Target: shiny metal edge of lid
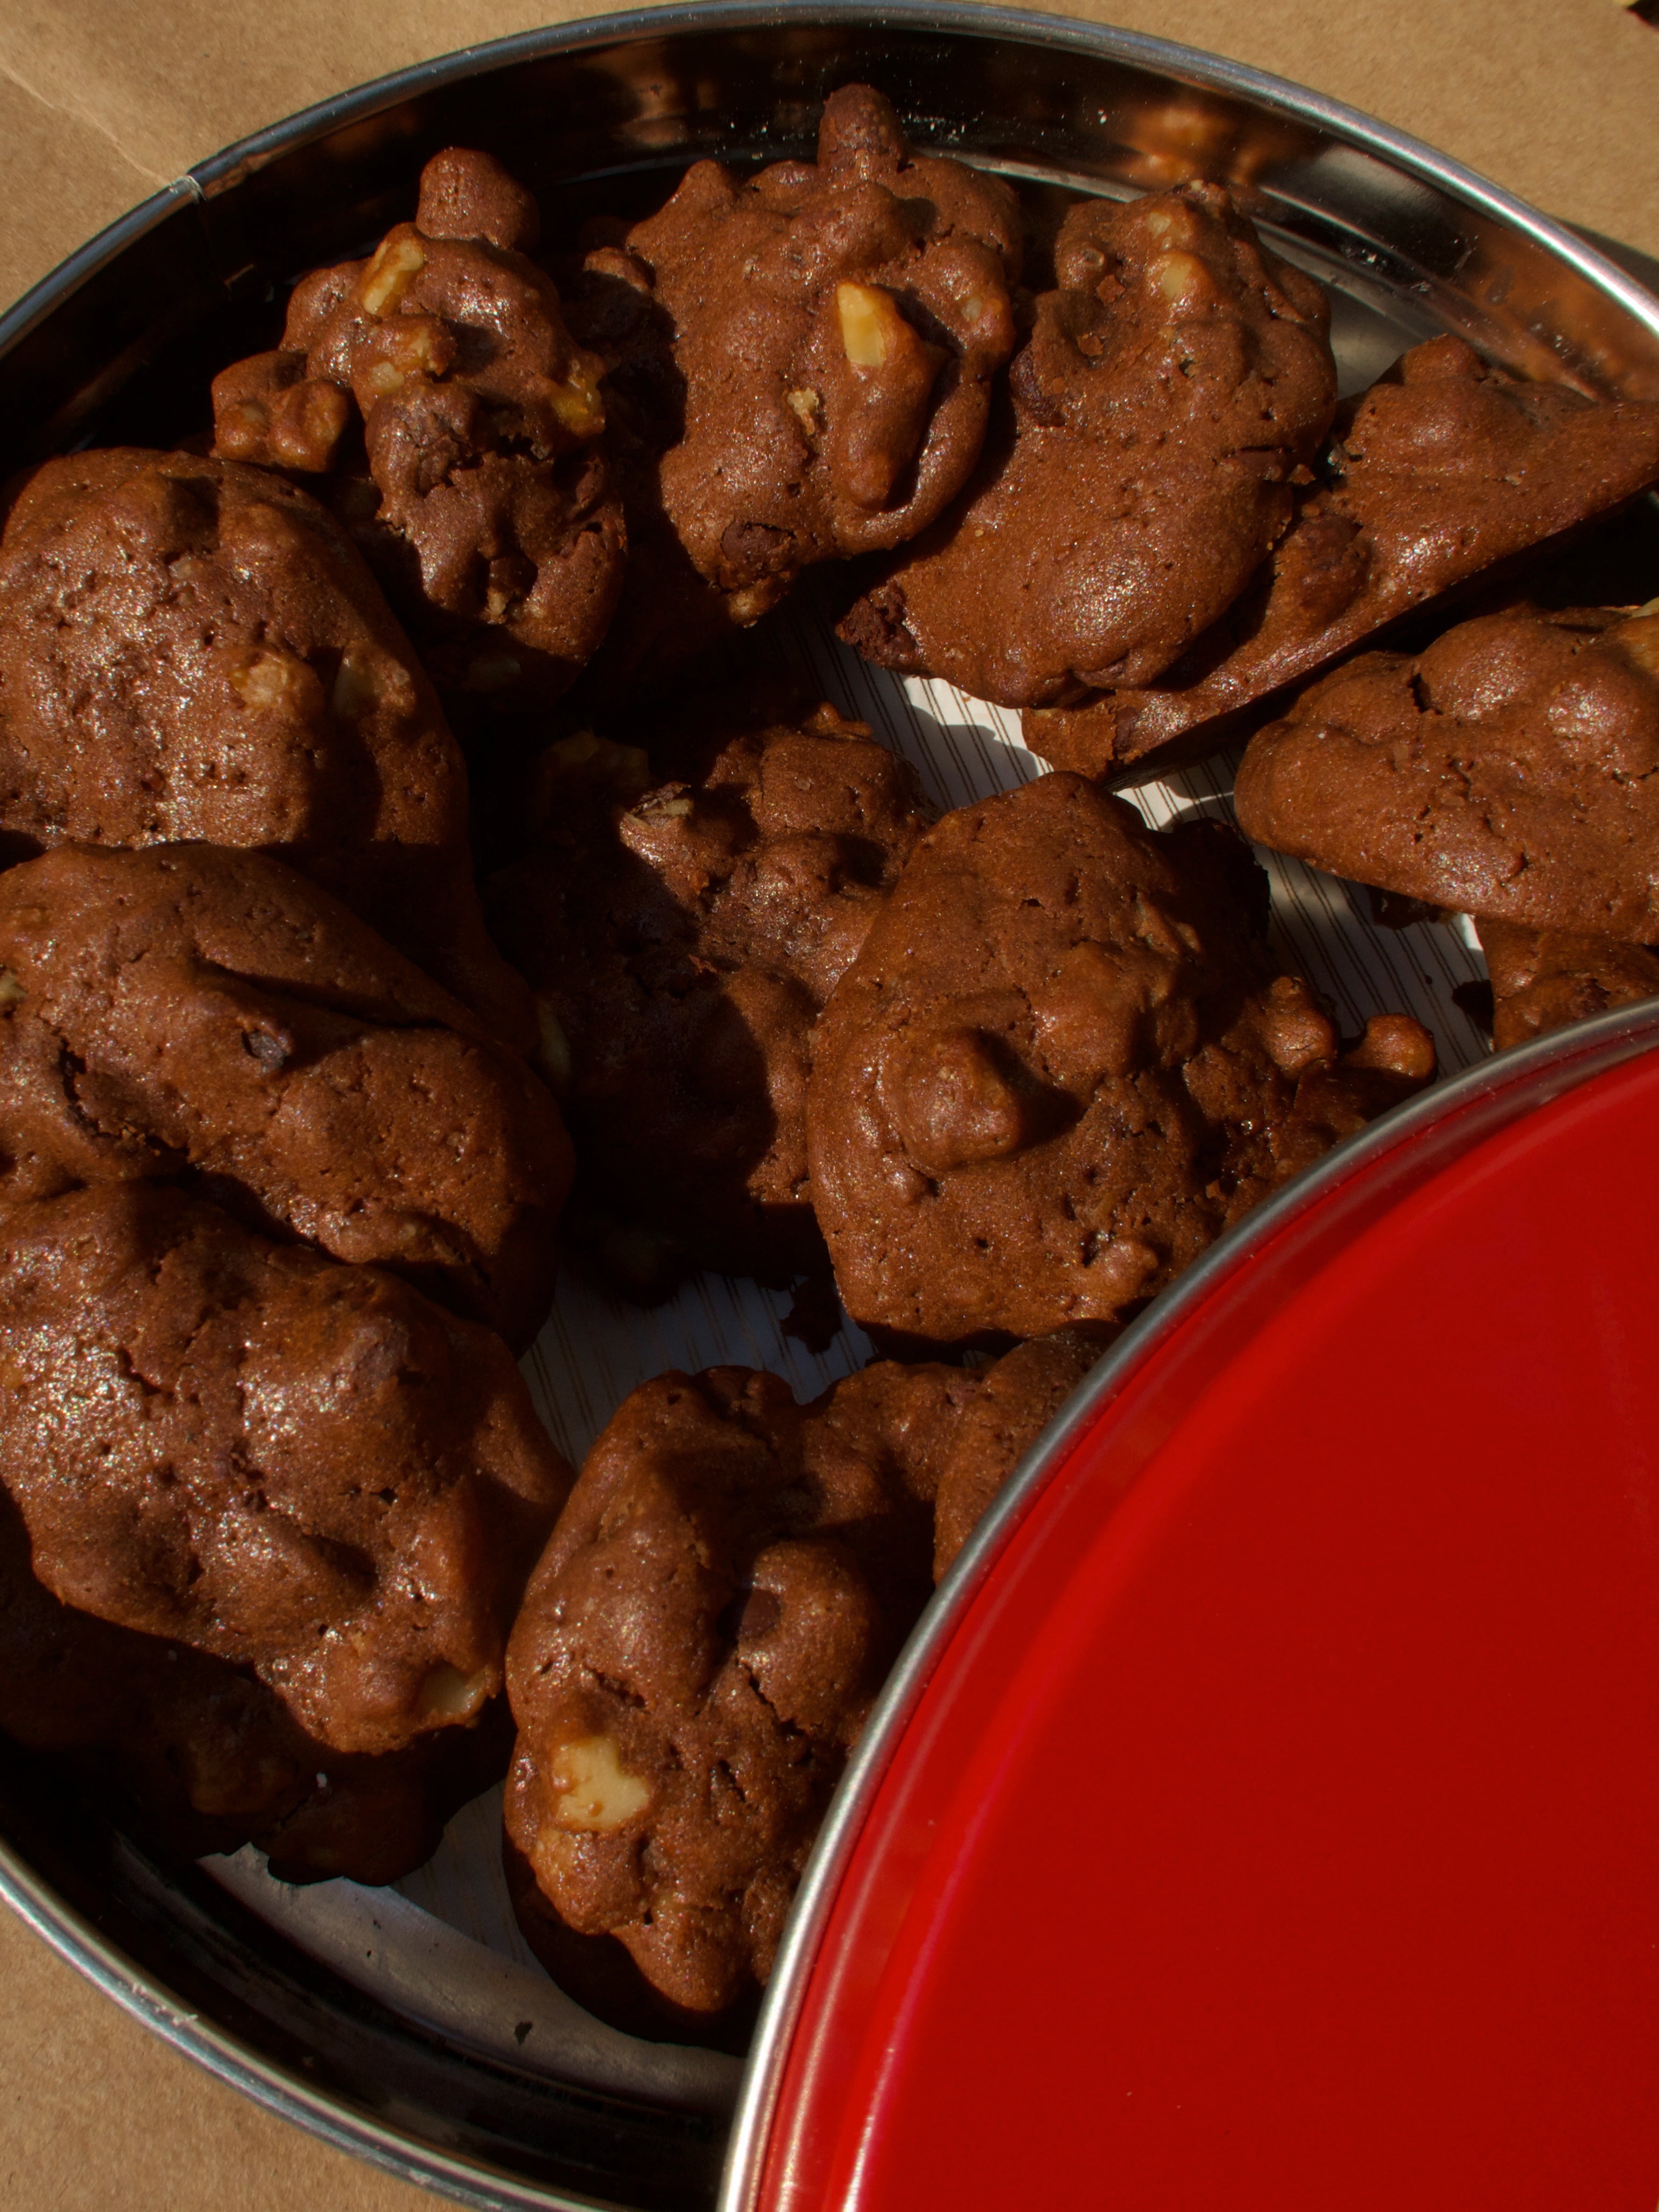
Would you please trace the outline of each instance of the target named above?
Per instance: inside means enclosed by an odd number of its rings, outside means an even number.
[[[867,1816],[900,1749],[904,1733],[947,1647],[1009,1543],[1081,1437],[1131,1376],[1207,1301],[1219,1285],[1286,1229],[1350,1187],[1358,1194],[1395,1164],[1420,1180],[1493,1133],[1622,1063],[1659,1048],[1659,999],[1611,1012],[1481,1062],[1348,1139],[1230,1230],[1128,1328],[1021,1461],[933,1597],[877,1702],[808,1862],[764,1999],[736,2114],[716,2212],[756,2212],[792,2042],[836,1898]]]

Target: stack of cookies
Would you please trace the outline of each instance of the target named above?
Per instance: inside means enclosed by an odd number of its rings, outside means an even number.
[[[548,240],[534,198],[486,152],[447,149],[421,172],[412,222],[296,286],[275,345],[217,375],[198,452],[96,451],[49,462],[15,490],[0,549],[0,1635],[9,1640],[0,1725],[177,1852],[259,1847],[284,1879],[394,1880],[425,1858],[453,1808],[505,1776],[507,1880],[527,1941],[580,2002],[639,2033],[741,2045],[823,1811],[898,1650],[1010,1472],[1121,1329],[1249,1208],[1436,1074],[1428,1030],[1387,1005],[1347,1031],[1273,934],[1263,869],[1227,822],[1191,816],[1157,831],[1109,786],[1247,737],[1237,813],[1249,839],[1432,912],[1472,915],[1488,957],[1500,1045],[1659,989],[1659,615],[1531,605],[1518,564],[1659,483],[1659,410],[1523,382],[1446,337],[1340,404],[1322,288],[1271,251],[1220,183],[1076,204],[1041,248],[1010,185],[911,147],[884,96],[853,85],[825,103],[816,161],[692,168],[662,208]],[[797,1332],[827,1343],[849,1316],[878,1356],[807,1404],[757,1367],[663,1372],[624,1397],[574,1477],[542,1428],[516,1364],[554,1308],[558,1254],[642,1306],[700,1269],[797,1289]],[[1053,773],[941,816],[880,732],[779,678],[763,643],[776,608],[815,588],[865,659],[1018,710]]]

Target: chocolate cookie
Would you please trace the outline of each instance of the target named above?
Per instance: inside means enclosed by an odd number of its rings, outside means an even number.
[[[1091,775],[1140,761],[1183,738],[1182,752],[1212,748],[1255,702],[1316,670],[1408,611],[1423,606],[1482,573],[1620,506],[1659,480],[1659,405],[1594,401],[1565,386],[1524,383],[1484,362],[1463,341],[1446,335],[1412,349],[1371,389],[1345,405],[1316,483],[1299,495],[1296,520],[1248,592],[1150,688],[1122,688],[1076,706],[1030,710],[1024,727],[1028,744],[1054,764]]]
[[[849,1747],[931,1586],[932,1502],[957,1419],[981,1386],[968,1370],[880,1364],[849,1377],[804,1408],[776,1376],[736,1368],[659,1376],[628,1397],[593,1448],[528,1590],[508,1650],[509,1692],[520,1734],[506,1803],[508,1842],[518,1860],[526,1931],[586,2003],[662,2034],[714,2027],[750,2002],[767,1977],[801,1867]]]
[[[457,1003],[326,893],[265,854],[204,846],[151,846],[137,851],[67,845],[0,876],[0,1201],[50,1197],[77,1183],[194,1174],[258,1227],[279,1225],[344,1261],[389,1267],[452,1309],[489,1323],[520,1350],[535,1336],[553,1298],[556,1223],[571,1179],[571,1148],[548,1089]]]
[[[659,660],[766,611],[807,565],[902,543],[936,517],[966,483],[984,438],[992,379],[1016,340],[1007,287],[1020,266],[1020,215],[1008,187],[951,161],[913,154],[888,100],[866,85],[836,90],[824,106],[816,163],[779,161],[745,180],[714,161],[696,164],[659,213],[597,246],[588,259],[580,325],[632,410],[638,452],[630,472],[629,532],[657,548],[645,574],[629,576],[622,621],[626,634],[654,635]],[[659,607],[664,586],[677,592],[675,622],[665,630]],[[667,532],[704,592],[680,571]]]
[[[1487,963],[1493,999],[1493,1042],[1498,1050],[1517,1045],[1613,1007],[1659,995],[1659,952],[1601,935],[1550,930],[1534,931],[1484,918],[1477,927]]]
[[[1237,776],[1237,815],[1248,836],[1335,874],[1440,906],[1533,929],[1604,934],[1641,944],[1659,940],[1659,611],[1584,610],[1548,614],[1524,605],[1452,628],[1420,656],[1369,653],[1313,687],[1285,717],[1253,738]]]
[[[846,617],[839,634],[870,660],[945,678],[969,693],[1009,706],[1045,705],[1089,687],[1152,682],[1235,600],[1292,516],[1292,477],[1313,459],[1331,420],[1337,392],[1325,295],[1315,282],[1268,254],[1224,189],[1198,184],[1127,204],[1083,201],[1066,218],[1054,249],[1060,288],[1037,300],[1035,327],[1010,371],[1012,422],[988,453],[969,500],[934,527]]]
[[[884,1340],[907,1346],[997,1344],[1073,1327],[1097,1332],[1164,1285],[1224,1228],[1295,1170],[1433,1073],[1433,1044],[1406,1017],[1378,1017],[1355,1053],[1343,1057],[1332,1023],[1301,978],[1280,974],[1257,933],[1237,842],[1219,825],[1200,823],[1154,836],[1131,808],[1081,779],[1060,773],[949,815],[920,844],[819,1019],[808,1098],[808,1153],[813,1197],[848,1312]]]
[[[981,1372],[974,1395],[963,1407],[944,1460],[935,1497],[934,1579],[941,1581],[1019,1460],[1037,1439],[1102,1353],[1100,1339],[1064,1333],[1021,1344]]]
[[[31,1748],[57,1754],[68,1773],[154,1844],[184,1859],[257,1844],[281,1880],[297,1883],[342,1876],[374,1885],[397,1881],[430,1856],[451,1814],[504,1772],[511,1744],[504,1701],[495,1700],[478,1723],[422,1735],[403,1749],[377,1757],[339,1753],[302,1730],[277,1697],[250,1673],[190,1647],[115,1626],[63,1605],[33,1577],[27,1530],[9,1495],[0,1489],[0,1729]]]
[[[488,155],[450,148],[426,165],[416,222],[395,226],[368,259],[313,272],[293,294],[280,349],[234,364],[214,380],[216,452],[230,458],[341,477],[336,497],[360,524],[441,684],[520,704],[546,702],[566,689],[602,639],[621,588],[626,535],[599,443],[605,423],[600,360],[573,342],[552,280],[527,257],[540,228],[532,199]],[[362,463],[349,437],[361,427]]]
[[[497,1337],[446,1315],[394,1278],[254,1236],[215,1206],[167,1185],[127,1182],[10,1208],[0,1218],[0,1322],[7,1347],[0,1407],[0,1476],[27,1525],[35,1576],[67,1607],[252,1668],[309,1735],[342,1753],[392,1753],[422,1734],[471,1722],[501,1686],[505,1638],[529,1563],[566,1493],[568,1474],[537,1420],[523,1381]]]
[[[675,1239],[693,1263],[779,1280],[823,1261],[807,1188],[804,1115],[812,1027],[825,998],[857,951],[884,894],[930,818],[906,764],[826,705],[799,724],[735,729],[738,707],[659,750],[655,772],[642,752],[582,735],[556,744],[544,763],[539,805],[546,821],[538,847],[490,885],[490,914],[501,942],[533,986],[549,1029],[548,1056],[568,1067],[563,1092],[586,1197],[611,1216]]]
[[[192,839],[273,850],[331,890],[514,1044],[531,1041],[526,993],[486,939],[469,866],[465,768],[428,681],[357,553],[331,518],[304,495],[261,470],[191,457],[124,449],[70,455],[38,469],[19,495],[0,539],[0,830],[10,859],[73,838],[123,847]]]

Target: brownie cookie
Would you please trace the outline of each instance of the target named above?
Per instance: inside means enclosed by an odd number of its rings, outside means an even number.
[[[520,1350],[532,1339],[552,1303],[556,1218],[571,1181],[571,1150],[551,1094],[459,1005],[326,893],[265,854],[206,846],[153,846],[137,851],[69,844],[0,875],[0,1202],[49,1197],[78,1183],[194,1174],[258,1227],[283,1227],[344,1261],[390,1267],[446,1305],[494,1327]]]
[[[804,1408],[775,1376],[734,1368],[659,1376],[629,1395],[593,1447],[530,1587],[508,1650],[509,1693],[520,1734],[506,1803],[510,1865],[516,1851],[524,1923],[584,2002],[661,2034],[714,2026],[752,1999],[767,1977],[800,1869],[848,1753],[931,1586],[932,1501],[960,1412],[981,1386],[968,1370],[883,1364],[851,1376]]]
[[[1500,1051],[1619,1006],[1659,995],[1659,952],[1602,935],[1553,930],[1535,931],[1484,918],[1478,924],[1478,933],[1487,963],[1493,999],[1493,1043]]]
[[[1054,248],[1060,288],[1037,300],[1034,330],[1011,369],[1012,428],[990,450],[968,501],[938,524],[845,618],[840,634],[868,659],[945,678],[969,693],[1009,706],[1044,705],[1091,686],[1151,683],[1231,605],[1292,517],[1292,477],[1312,459],[1331,421],[1337,392],[1326,297],[1317,283],[1273,257],[1220,186],[1199,184],[1123,205],[1086,200],[1068,213]]]
[[[1402,1016],[1378,1017],[1355,1053],[1343,1056],[1332,1024],[1303,980],[1279,973],[1259,936],[1241,847],[1221,825],[1197,823],[1155,836],[1130,807],[1080,778],[1059,773],[947,816],[917,848],[819,1019],[808,1098],[808,1153],[813,1197],[848,1312],[880,1340],[907,1346],[1000,1344],[1074,1327],[1096,1333],[1162,1287],[1225,1226],[1338,1138],[1433,1074],[1433,1045],[1419,1025]]]
[[[582,735],[556,744],[543,763],[539,806],[546,820],[538,847],[490,885],[490,914],[501,942],[534,988],[549,1033],[544,1060],[565,1062],[564,1103],[577,1146],[584,1196],[613,1217],[676,1240],[692,1263],[778,1280],[823,1263],[807,1188],[804,1103],[814,1021],[929,817],[906,763],[826,705],[797,724],[732,729],[739,707],[657,750],[654,772],[641,751]]]
[[[941,1581],[1015,1467],[1067,1400],[1101,1354],[1101,1340],[1063,1332],[1018,1346],[981,1372],[975,1395],[963,1407],[942,1466],[935,1498],[934,1580]]]
[[[1333,873],[1439,906],[1533,929],[1597,933],[1642,944],[1659,938],[1659,611],[1581,610],[1556,614],[1522,605],[1454,627],[1419,657],[1374,652],[1325,678],[1250,743],[1236,779],[1238,819],[1249,836]]]
[[[1317,483],[1299,495],[1296,520],[1248,592],[1150,688],[1120,688],[1097,700],[1027,713],[1026,741],[1054,764],[1091,775],[1138,762],[1185,738],[1189,751],[1212,748],[1255,702],[1326,665],[1363,638],[1487,570],[1616,507],[1659,481],[1659,405],[1595,401],[1564,386],[1524,383],[1486,364],[1462,341],[1447,335],[1413,349],[1376,385],[1343,408]]]
[[[936,517],[966,483],[984,438],[992,379],[1016,342],[1008,287],[1019,270],[1018,205],[1006,185],[951,161],[912,154],[890,103],[867,85],[836,90],[823,107],[816,163],[779,161],[745,180],[711,161],[696,164],[659,213],[597,245],[588,258],[580,325],[632,408],[636,447],[629,507],[630,533],[656,548],[644,574],[629,577],[622,622],[627,632],[653,631],[659,659],[726,627],[755,621],[809,564],[898,544]],[[678,592],[674,626],[663,633],[657,603],[665,584]],[[706,590],[699,596],[677,563],[667,532]]]
[[[337,1753],[301,1729],[281,1700],[250,1673],[191,1647],[115,1626],[61,1604],[33,1577],[27,1531],[9,1495],[0,1489],[0,1728],[17,1741],[52,1754],[112,1814],[175,1856],[191,1859],[256,1844],[281,1880],[297,1883],[342,1876],[374,1885],[394,1881],[429,1858],[451,1814],[504,1773],[512,1742],[504,1701],[497,1698],[477,1723],[423,1735],[403,1749],[377,1757]]]
[[[9,1208],[0,1219],[0,1323],[6,1347],[0,1401],[0,1476],[27,1525],[35,1575],[66,1607],[251,1668],[311,1736],[342,1753],[392,1753],[426,1732],[471,1722],[501,1686],[505,1637],[530,1561],[565,1495],[569,1475],[540,1427],[512,1358],[494,1334],[451,1317],[380,1270],[344,1266],[247,1232],[218,1208],[166,1185],[128,1182]]]
[[[0,832],[9,859],[72,838],[122,847],[191,839],[271,849],[332,891],[516,1046],[531,1040],[526,993],[485,936],[467,854],[466,772],[428,681],[350,541],[313,501],[264,471],[193,457],[123,449],[74,455],[46,464],[28,479],[0,537]]]
[[[415,222],[396,225],[368,259],[313,272],[293,294],[280,348],[233,365],[214,380],[216,451],[223,456],[337,477],[333,497],[355,519],[441,684],[522,705],[548,702],[566,689],[602,639],[621,587],[626,533],[603,455],[602,362],[571,339],[553,282],[528,256],[540,229],[534,202],[489,155],[450,148],[426,165]]]

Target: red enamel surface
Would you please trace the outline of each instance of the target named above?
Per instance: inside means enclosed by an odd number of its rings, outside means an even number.
[[[1653,2211],[1659,2160],[1659,1056],[1650,1053],[1492,1137],[1355,1230],[1324,1235],[1316,1214],[1221,1289],[1107,1408],[1013,1542],[945,1654],[860,1839],[811,1982],[772,2138],[762,2201],[775,2212],[1048,2207],[1344,2212]]]

